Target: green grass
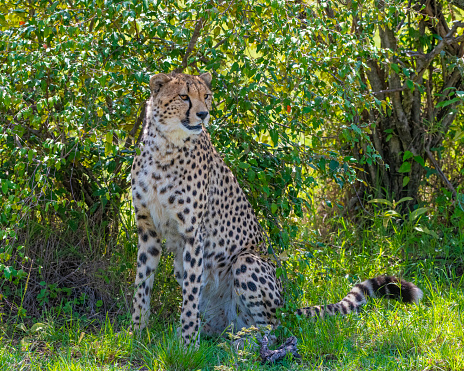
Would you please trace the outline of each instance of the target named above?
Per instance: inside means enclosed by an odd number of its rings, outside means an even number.
[[[185,351],[179,341],[173,324],[154,323],[140,338],[134,338],[122,330],[118,335],[109,323],[97,332],[81,327],[81,323],[66,323],[56,327],[51,320],[35,331],[17,329],[9,335],[3,333],[0,337],[0,370],[160,370],[213,370],[217,368],[225,370],[269,370],[284,367],[288,369],[349,370],[464,370],[464,298],[462,288],[424,281],[425,300],[418,306],[378,300],[370,302],[361,314],[326,319],[313,322],[301,320],[291,329],[299,340],[299,351],[302,356],[302,361],[286,361],[273,367],[260,365],[256,352],[249,349],[236,353],[225,339],[202,339],[199,350],[189,349]],[[334,295],[321,292],[321,296],[329,298]]]
[[[424,298],[419,305],[405,305],[394,301],[372,300],[366,305],[361,313],[311,322],[305,319],[293,319],[277,330],[279,344],[290,334],[297,336],[301,360],[287,359],[276,365],[260,365],[258,352],[248,343],[242,351],[236,352],[227,338],[202,338],[199,349],[183,349],[175,329],[178,325],[175,316],[158,313],[152,316],[152,324],[138,337],[132,337],[124,329],[127,324],[108,321],[103,324],[81,321],[66,317],[54,318],[51,314],[40,319],[41,325],[27,326],[16,319],[0,323],[0,370],[226,370],[464,370],[464,302],[463,255],[464,237],[458,229],[440,228],[440,240],[414,230],[406,225],[398,229],[384,228],[382,223],[376,223],[361,233],[343,223],[325,238],[310,235],[304,236],[308,241],[320,241],[311,250],[312,258],[301,264],[302,255],[294,255],[287,261],[294,282],[299,282],[303,289],[298,301],[300,306],[338,301],[348,292],[353,284],[369,277],[385,273],[401,275],[417,284],[424,292]]]

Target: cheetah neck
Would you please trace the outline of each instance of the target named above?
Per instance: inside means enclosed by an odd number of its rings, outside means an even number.
[[[177,160],[181,157],[183,157],[193,149],[198,141],[196,137],[192,139],[188,137],[184,140],[175,143],[171,140],[154,125],[151,126],[147,125],[142,138],[142,156],[145,151],[148,155],[152,155],[157,164],[162,165],[170,163],[174,160]]]
[[[165,150],[163,153],[169,153],[185,147],[187,142],[194,142],[196,137],[200,136],[197,134],[189,134],[180,124],[178,127],[170,128],[165,124],[161,124],[158,116],[157,111],[153,105],[152,98],[147,103],[147,112],[146,117],[147,123],[144,129],[143,140],[145,145],[153,145]]]

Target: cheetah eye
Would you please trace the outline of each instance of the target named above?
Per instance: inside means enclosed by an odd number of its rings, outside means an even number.
[[[206,99],[210,98],[211,96],[211,94],[205,94],[204,97]]]
[[[182,100],[186,101],[190,98],[189,97],[188,95],[179,95]]]

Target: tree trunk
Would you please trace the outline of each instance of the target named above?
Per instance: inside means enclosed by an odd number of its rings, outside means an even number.
[[[464,25],[458,22],[450,29],[445,21],[440,1],[420,0],[414,9],[424,15],[420,21],[414,42],[415,51],[398,49],[398,38],[392,26],[379,29],[382,48],[391,50],[391,64],[380,63],[374,59],[369,60],[363,78],[368,81],[376,98],[381,101],[388,101],[391,106],[369,112],[364,118],[365,123],[376,122],[375,128],[370,136],[374,147],[382,157],[383,163],[365,165],[364,181],[370,186],[364,190],[371,197],[398,200],[404,197],[410,197],[414,200],[401,204],[404,212],[418,202],[418,193],[421,182],[428,169],[426,162],[429,154],[440,147],[457,113],[456,107],[462,102],[454,95],[455,91],[464,90],[463,77],[457,67],[452,67],[454,62],[463,55],[464,35],[455,36],[458,29]],[[430,41],[429,52],[424,53],[422,40],[428,36]],[[361,144],[355,151],[359,160],[363,149]],[[415,70],[408,78],[403,67]],[[432,39],[431,34],[438,36]]]

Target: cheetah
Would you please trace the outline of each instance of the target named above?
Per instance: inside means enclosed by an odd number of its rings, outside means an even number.
[[[140,154],[135,157],[132,168],[132,191],[138,234],[138,255],[132,318],[132,327],[139,330],[147,326],[150,310],[150,299],[154,278],[153,274],[160,260],[163,239],[167,250],[174,254],[174,274],[182,290],[181,333],[184,344],[198,344],[200,331],[209,334],[220,334],[232,323],[235,328],[277,325],[276,310],[283,305],[282,286],[273,264],[266,259],[266,248],[261,227],[253,210],[237,180],[213,146],[209,135],[204,128],[209,123],[212,100],[211,74],[205,73],[198,76],[177,73],[165,74],[160,73],[150,78],[151,95],[147,103],[146,118]],[[411,283],[393,277],[382,276],[356,284],[341,302],[301,309],[296,313],[310,317],[321,317],[338,313],[345,314],[355,311],[366,302],[366,297],[383,296],[399,298],[406,302],[417,302],[422,296],[421,290]]]

